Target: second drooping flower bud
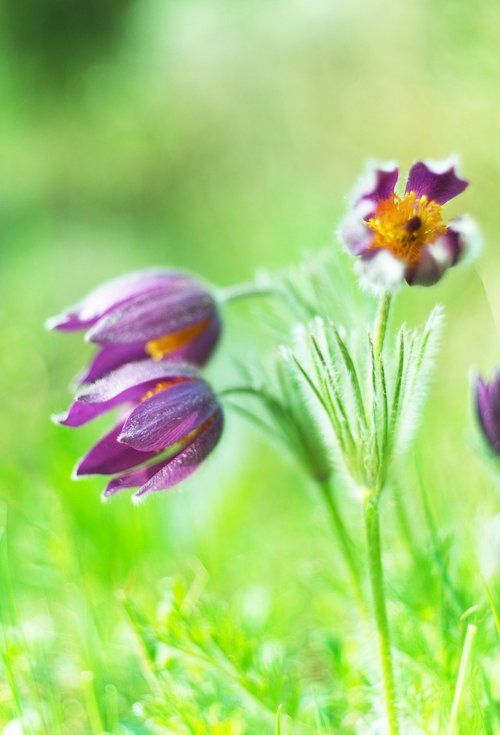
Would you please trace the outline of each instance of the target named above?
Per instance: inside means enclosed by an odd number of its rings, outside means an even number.
[[[104,500],[124,488],[140,487],[133,499],[138,500],[150,493],[170,488],[181,482],[197,469],[216,445],[222,433],[223,417],[221,406],[211,387],[193,367],[183,364],[143,360],[122,366],[91,385],[82,387],[67,413],[54,417],[58,423],[71,427],[78,427],[116,407],[123,406],[123,412],[114,428],[96,443],[78,465],[75,472],[76,476],[100,474],[113,476],[103,494]]]

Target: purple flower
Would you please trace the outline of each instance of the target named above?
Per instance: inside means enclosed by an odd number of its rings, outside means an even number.
[[[478,419],[484,436],[491,449],[498,455],[500,455],[500,370],[497,370],[490,383],[485,382],[479,376],[476,381],[476,407]]]
[[[477,229],[472,219],[465,215],[447,222],[442,218],[442,208],[444,204],[464,191],[469,183],[458,177],[453,163],[448,160],[439,163],[416,162],[410,170],[404,193],[400,196],[394,191],[399,173],[397,165],[391,163],[375,168],[359,187],[352,209],[341,226],[341,236],[353,254],[361,258],[366,275],[370,281],[387,288],[397,285],[404,279],[410,285],[432,285],[441,279],[447,269],[457,264],[478,240]]]
[[[217,343],[220,333],[220,322],[217,306],[213,297],[206,288],[189,276],[171,271],[156,270],[131,274],[106,283],[89,294],[83,300],[60,315],[49,320],[47,327],[63,331],[87,330],[87,340],[98,345],[99,350],[85,373],[81,378],[81,382],[92,382],[127,362],[140,360],[149,355],[155,360],[182,361],[202,366],[207,362]]]
[[[104,500],[124,488],[140,487],[133,497],[136,501],[149,493],[173,487],[194,472],[216,445],[222,433],[223,419],[222,409],[211,387],[200,376],[196,369],[188,365],[146,360],[124,365],[92,384],[83,386],[66,414],[55,417],[57,422],[70,427],[80,426],[113,408],[123,405],[123,412],[114,428],[94,445],[75,470],[75,476],[99,474],[116,475],[108,484],[103,494]]]

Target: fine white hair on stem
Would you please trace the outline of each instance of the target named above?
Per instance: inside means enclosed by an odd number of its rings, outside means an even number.
[[[424,328],[421,332],[414,330],[406,332],[406,344],[409,349],[405,358],[405,372],[399,414],[397,418],[398,426],[396,433],[395,451],[400,454],[406,449],[415,435],[422,412],[443,330],[444,320],[444,311],[441,305],[437,305],[433,310]]]

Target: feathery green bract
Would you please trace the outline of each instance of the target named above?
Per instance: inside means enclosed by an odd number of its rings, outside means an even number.
[[[371,335],[365,338],[354,332],[348,335],[331,321],[317,317],[295,332],[295,345],[291,354],[299,372],[303,391],[308,391],[315,404],[314,418],[320,426],[322,422],[321,410],[326,414],[336,437],[337,459],[357,485],[370,488],[384,485],[392,461],[407,446],[415,431],[423,406],[431,367],[441,329],[442,311],[436,306],[424,328],[410,330],[404,326],[387,344],[379,359],[375,358]]]

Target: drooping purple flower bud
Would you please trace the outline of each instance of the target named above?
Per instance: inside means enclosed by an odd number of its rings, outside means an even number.
[[[115,427],[92,447],[88,453],[79,463],[75,471],[76,476],[97,474],[116,475],[109,483],[103,495],[104,500],[124,488],[141,487],[133,498],[137,500],[151,492],[167,489],[179,483],[195,471],[216,445],[222,433],[223,421],[222,409],[212,389],[192,366],[180,364],[144,360],[122,366],[91,385],[86,385],[81,388],[68,412],[54,418],[58,423],[73,427],[79,426],[120,405],[124,406],[124,411]]]
[[[480,377],[476,379],[475,393],[477,415],[482,432],[488,444],[495,454],[500,455],[500,370],[497,370],[489,384]]]
[[[128,362],[137,361],[149,356],[155,360],[175,360],[202,366],[208,361],[218,341],[220,333],[220,320],[217,305],[213,296],[207,288],[188,275],[170,271],[155,270],[136,273],[108,282],[92,292],[76,305],[66,310],[63,314],[48,320],[47,327],[61,331],[88,330],[86,339],[99,346],[99,350],[85,373],[81,378],[81,382],[92,382]]]
[[[448,160],[440,162],[417,162],[411,168],[404,193],[400,196],[394,191],[399,175],[398,165],[391,163],[374,169],[360,185],[352,208],[341,226],[341,236],[353,254],[360,257],[368,280],[382,288],[392,288],[405,280],[410,285],[432,285],[439,281],[447,270],[458,263],[479,241],[478,229],[471,218],[463,216],[446,223],[442,216],[442,205],[465,190],[469,183],[456,175],[454,162]]]

